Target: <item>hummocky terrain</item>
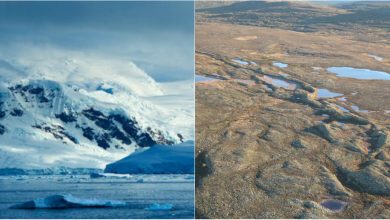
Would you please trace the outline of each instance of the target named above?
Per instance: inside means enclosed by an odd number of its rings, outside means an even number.
[[[390,74],[390,52],[389,29],[390,2],[323,3],[319,4],[303,2],[245,2],[198,2],[196,16],[196,211],[197,218],[390,218]]]

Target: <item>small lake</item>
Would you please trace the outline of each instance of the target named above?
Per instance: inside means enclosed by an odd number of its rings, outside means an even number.
[[[349,67],[331,67],[326,69],[328,71],[335,74],[339,77],[346,78],[350,78],[366,80],[390,80],[390,74],[382,71],[378,71],[367,69],[360,69]]]
[[[280,62],[273,62],[273,65],[280,68],[284,68],[288,67],[288,64],[287,64]]]
[[[271,84],[276,87],[279,88],[281,87],[288,90],[295,90],[297,88],[297,84],[292,82],[289,82],[285,80],[280,79],[275,77],[268,76],[265,76],[261,77],[261,79],[270,84]]]
[[[317,97],[320,98],[332,98],[340,96],[343,96],[343,94],[330,91],[330,90],[323,88],[319,88],[317,91]]]

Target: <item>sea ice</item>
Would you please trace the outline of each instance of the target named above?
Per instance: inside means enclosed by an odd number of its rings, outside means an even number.
[[[69,194],[67,195],[54,195],[43,198],[39,198],[19,204],[14,205],[9,208],[14,209],[55,209],[78,208],[89,208],[96,207],[94,208],[105,207],[118,207],[127,205],[122,201],[111,200],[91,199],[86,199],[78,198]]]

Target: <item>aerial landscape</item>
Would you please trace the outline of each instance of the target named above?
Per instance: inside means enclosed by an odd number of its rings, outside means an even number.
[[[154,218],[194,218],[194,55],[194,2],[0,2],[0,213],[0,218],[14,219],[35,218],[48,219],[63,218],[135,218],[139,219]]]
[[[390,218],[390,9],[390,2],[327,1],[241,1],[203,2],[196,2],[195,48],[196,62],[195,90],[196,94],[196,170],[195,193],[197,218]]]

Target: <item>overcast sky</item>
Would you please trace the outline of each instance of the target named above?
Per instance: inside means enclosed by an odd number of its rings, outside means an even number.
[[[0,50],[9,52],[23,54],[23,48],[54,48],[66,51],[80,51],[87,54],[96,54],[113,58],[129,59],[158,81],[168,81],[187,80],[193,78],[194,62],[194,11],[192,2],[0,2]]]

